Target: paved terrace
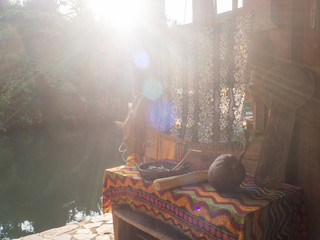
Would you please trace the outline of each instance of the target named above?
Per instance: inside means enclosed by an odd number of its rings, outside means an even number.
[[[106,214],[94,217],[89,220],[77,223],[71,224],[58,228],[51,229],[40,233],[34,234],[19,238],[19,240],[87,240],[91,239],[100,240],[114,240],[113,231],[113,225],[111,212]]]

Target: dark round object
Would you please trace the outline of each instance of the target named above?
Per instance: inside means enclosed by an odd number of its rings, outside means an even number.
[[[139,164],[137,168],[139,172],[141,177],[147,180],[153,181],[153,180],[157,179],[162,178],[179,175],[183,174],[187,172],[187,169],[183,166],[177,170],[172,171],[170,170],[178,164],[174,162],[162,161],[153,161],[155,162],[151,162],[143,163]]]
[[[245,169],[243,165],[239,159],[235,156],[231,154],[223,154],[216,158],[211,165],[208,172],[208,180],[209,184],[215,188],[219,192],[232,192],[241,184],[245,177]]]

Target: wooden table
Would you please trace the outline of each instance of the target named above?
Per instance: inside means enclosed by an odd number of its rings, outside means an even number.
[[[174,229],[170,227],[166,224],[158,220],[136,211],[134,211],[127,205],[125,205],[120,207],[112,209],[113,220],[114,228],[114,235],[116,240],[137,240],[141,239],[152,240],[156,239],[167,240],[176,240],[181,239],[186,240],[191,239]]]
[[[305,239],[305,209],[303,201],[303,192],[300,188],[283,183],[281,190],[272,190],[254,185],[252,177],[248,176],[236,192],[228,194],[219,194],[207,183],[185,186],[163,191],[156,190],[151,181],[144,180],[139,175],[135,165],[119,167],[105,170],[103,190],[103,207],[104,213],[113,208],[115,239],[127,239],[124,237],[132,236],[139,229],[140,233],[151,235],[147,239],[221,239],[225,240],[248,239]],[[174,234],[180,234],[179,238]]]

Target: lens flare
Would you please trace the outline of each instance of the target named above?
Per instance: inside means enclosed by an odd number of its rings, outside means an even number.
[[[142,86],[142,92],[145,97],[151,100],[155,100],[159,98],[162,94],[163,93],[163,89],[161,84],[160,81],[155,78],[147,78],[149,79],[145,79]]]
[[[149,56],[147,52],[141,49],[140,50],[136,50],[134,53],[133,60],[136,66],[141,69],[145,69],[148,68],[149,64],[150,64],[150,60]]]
[[[172,128],[174,124],[172,123],[171,119],[175,119],[176,113],[173,107],[173,103],[171,101],[164,99],[160,99],[162,100],[158,100],[150,102],[147,109],[146,117],[146,121],[155,129],[160,131],[165,132]]]

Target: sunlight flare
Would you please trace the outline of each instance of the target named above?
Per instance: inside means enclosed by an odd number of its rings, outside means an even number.
[[[121,30],[128,30],[137,23],[143,18],[145,5],[143,0],[137,0],[133,1],[131,0],[94,0],[89,3],[90,7],[97,17],[106,21],[110,23],[117,28]]]
[[[165,13],[167,18],[169,22],[169,24],[173,23],[180,24],[187,24],[192,22],[192,1],[190,0],[176,0],[174,1],[170,0],[166,0],[165,3]]]
[[[142,86],[142,94],[147,98],[154,101],[155,100],[159,98],[160,98],[163,93],[163,89],[161,84],[159,80],[155,78],[148,78],[144,80]]]
[[[133,60],[135,65],[139,68],[141,69],[145,69],[148,68],[149,64],[150,64],[150,60],[149,56],[147,52],[141,49],[134,51],[134,53]]]

